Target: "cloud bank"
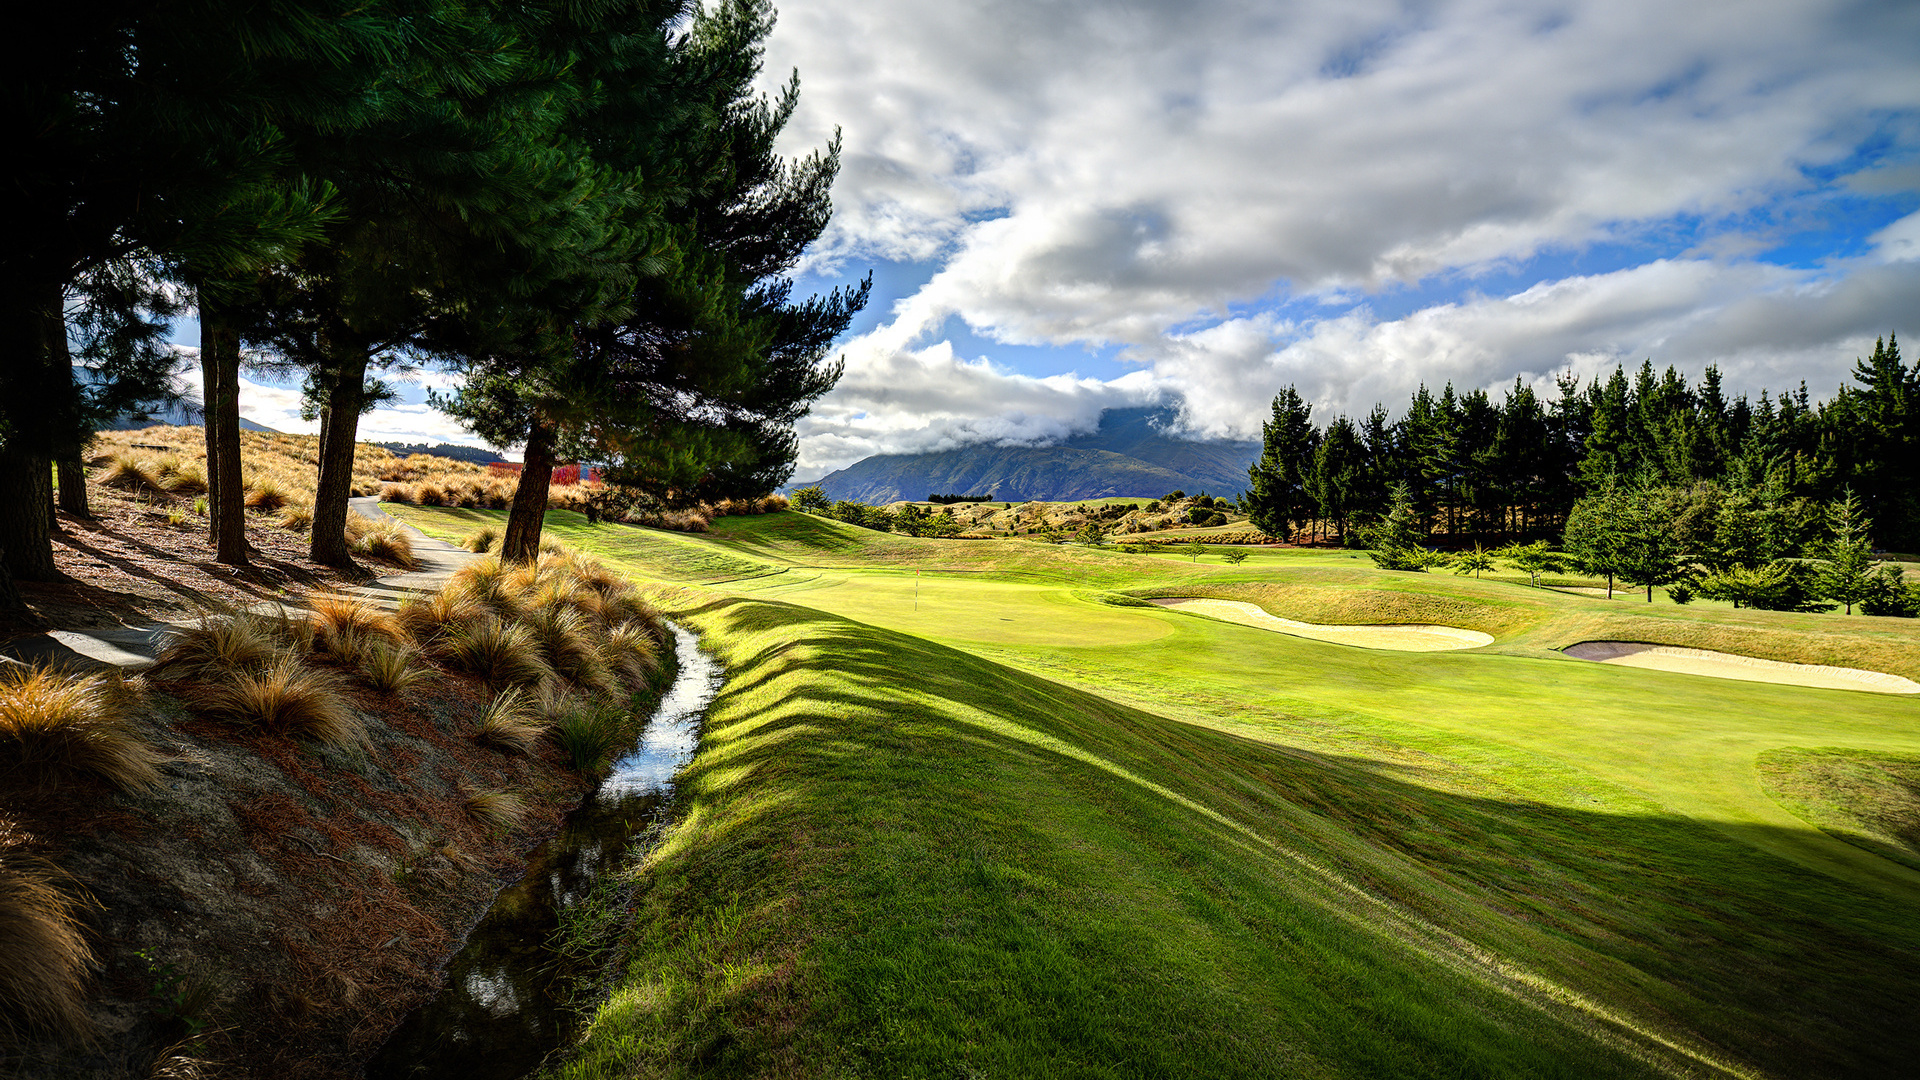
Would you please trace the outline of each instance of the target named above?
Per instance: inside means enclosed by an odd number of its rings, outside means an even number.
[[[803,426],[803,477],[872,453],[991,440],[1041,440],[1089,425],[1101,406],[1179,395],[1195,432],[1247,434],[1275,390],[1292,381],[1329,409],[1400,401],[1418,382],[1493,385],[1647,356],[1692,370],[1719,361],[1734,384],[1835,383],[1855,351],[1913,311],[1920,244],[1920,66],[1911,63],[1920,7],[1771,1],[1734,5],[1610,2],[947,4],[918,0],[863,6],[787,0],[768,53],[769,80],[802,70],[802,105],[788,136],[796,153],[843,127],[846,147],[834,221],[804,268],[819,280],[880,260],[923,267],[925,282],[846,348],[845,380]],[[996,361],[991,345],[1058,347],[1057,371]],[[1072,373],[1086,347],[1109,349],[1131,371],[1095,379]],[[955,320],[990,347],[960,356],[942,336]]]

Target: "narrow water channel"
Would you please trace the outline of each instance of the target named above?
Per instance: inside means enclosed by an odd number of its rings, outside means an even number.
[[[583,902],[603,875],[618,866],[666,810],[675,775],[694,754],[704,713],[723,680],[724,672],[713,658],[701,652],[694,634],[669,622],[675,641],[676,679],[645,728],[637,749],[616,761],[608,778],[566,820],[560,833],[530,854],[524,878],[502,891],[448,966],[448,985],[437,998],[410,1016],[368,1065],[367,1075],[374,1080],[445,1077],[466,1080],[515,1080],[535,1068],[550,1051],[569,1039],[575,1016],[556,999],[573,973],[563,971],[548,946],[562,912]]]

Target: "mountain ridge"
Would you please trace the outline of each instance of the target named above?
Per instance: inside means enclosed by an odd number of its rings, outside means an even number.
[[[1217,439],[1189,440],[1167,435],[1178,412],[1169,405],[1105,410],[1095,431],[1045,447],[978,445],[918,454],[873,455],[815,481],[832,499],[849,499],[876,505],[905,500],[924,500],[930,493],[992,495],[996,501],[1067,501],[1106,497],[1156,498],[1175,489],[1231,495],[1246,489],[1246,469],[1260,452],[1259,442]]]

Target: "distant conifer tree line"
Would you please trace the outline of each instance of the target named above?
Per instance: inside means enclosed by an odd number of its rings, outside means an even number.
[[[1396,528],[1413,530],[1432,545],[1454,548],[1532,539],[1562,540],[1570,527],[1578,534],[1582,501],[1657,502],[1681,534],[1714,528],[1723,512],[1761,515],[1773,553],[1799,553],[1823,531],[1828,506],[1855,494],[1875,547],[1904,552],[1920,551],[1920,366],[1905,365],[1892,334],[1854,367],[1853,381],[1825,400],[1814,400],[1804,383],[1789,392],[1729,397],[1714,366],[1693,384],[1672,367],[1657,372],[1649,360],[1631,375],[1622,367],[1583,386],[1572,374],[1557,378],[1558,395],[1546,401],[1518,380],[1498,398],[1484,391],[1421,387],[1398,419],[1381,403],[1358,420],[1342,414],[1316,426],[1310,407],[1291,386],[1276,396],[1242,505],[1256,526],[1273,536],[1358,544],[1392,507],[1394,486],[1405,485],[1405,507]]]

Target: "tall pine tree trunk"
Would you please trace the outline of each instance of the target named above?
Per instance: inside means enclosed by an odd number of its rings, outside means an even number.
[[[0,330],[13,344],[4,362],[10,370],[5,378],[7,431],[0,447],[0,567],[15,581],[61,581],[52,553],[52,451],[62,430],[62,418],[71,414],[75,390],[66,348],[63,289],[58,283],[41,287],[23,303],[22,321]]]
[[[554,431],[542,418],[536,416],[530,428],[519,479],[511,506],[506,530],[501,549],[503,562],[526,563],[537,560],[544,518],[554,465]]]
[[[83,462],[77,456],[70,458],[62,458],[56,461],[59,509],[73,516],[85,518],[91,517],[85,482],[85,470]]]
[[[239,566],[248,564],[238,412],[238,378],[240,355],[237,331],[228,320],[223,306],[202,296],[200,306],[203,369],[205,389],[204,419],[208,449],[209,513],[209,536],[218,562]]]
[[[364,346],[357,343],[338,343],[330,349],[331,382],[325,402],[317,488],[314,501],[310,558],[326,566],[349,567],[353,565],[345,534],[348,501],[352,494],[352,473],[357,425],[363,401],[368,356]]]

